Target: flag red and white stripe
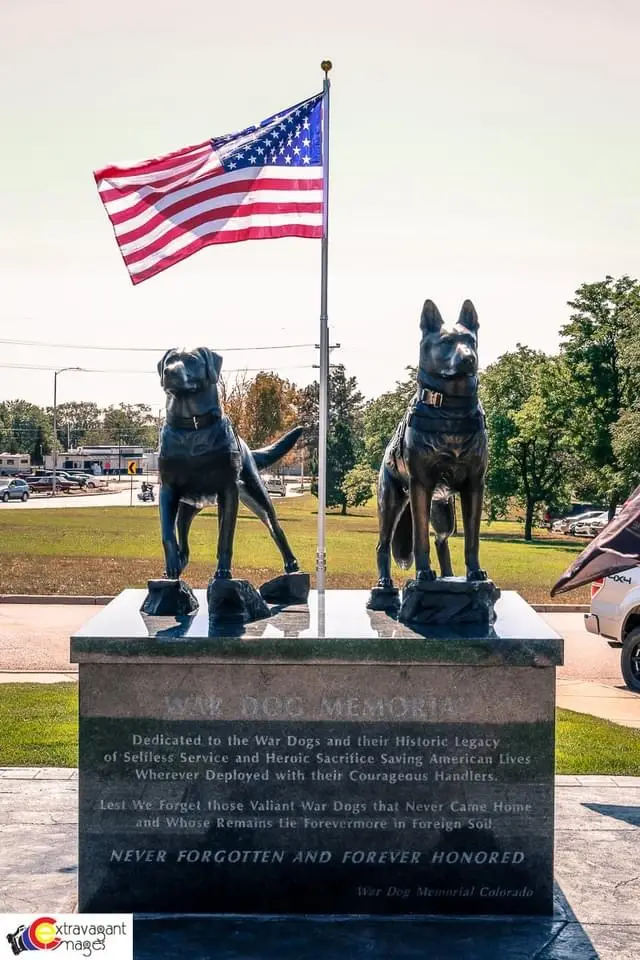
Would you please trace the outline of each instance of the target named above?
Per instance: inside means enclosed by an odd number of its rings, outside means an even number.
[[[284,237],[320,238],[322,234],[323,188],[322,165],[296,166],[269,165],[226,170],[212,140],[164,156],[130,166],[109,166],[94,173],[99,193],[113,227],[117,242],[133,283],[137,284],[211,244]]]

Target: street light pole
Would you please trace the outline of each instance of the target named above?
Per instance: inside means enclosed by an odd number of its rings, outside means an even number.
[[[53,409],[53,466],[52,489],[52,495],[56,496],[57,454],[57,378],[58,374],[68,371],[83,371],[84,368],[76,367],[67,367],[54,371]]]

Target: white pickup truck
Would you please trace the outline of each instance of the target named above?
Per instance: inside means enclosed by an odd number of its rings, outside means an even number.
[[[590,613],[585,615],[585,626],[587,631],[604,637],[612,647],[621,647],[621,672],[626,685],[632,691],[640,693],[640,565],[626,571],[591,582],[591,602]]]

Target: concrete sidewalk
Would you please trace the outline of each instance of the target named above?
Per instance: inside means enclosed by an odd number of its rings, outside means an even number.
[[[640,953],[640,870],[637,851],[640,840],[640,778],[626,777],[557,777],[556,808],[556,911],[552,918],[431,919],[372,920],[364,917],[330,921],[326,918],[137,917],[135,933],[135,960],[183,958],[233,960],[338,960],[348,954],[351,960],[484,960],[636,960]],[[0,912],[59,912],[75,910],[76,901],[77,772],[69,768],[0,768]]]
[[[615,686],[598,682],[566,679],[558,678],[556,688],[556,698],[557,706],[569,710],[590,715],[611,721],[631,728],[640,729],[640,695],[632,692],[622,684]]]

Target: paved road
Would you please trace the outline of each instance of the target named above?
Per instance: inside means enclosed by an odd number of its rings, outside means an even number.
[[[117,491],[113,493],[76,495],[59,494],[55,497],[49,496],[40,496],[32,497],[25,503],[18,501],[11,501],[7,503],[0,503],[0,510],[19,510],[57,508],[71,508],[117,506],[129,506],[131,499],[130,486],[129,482],[124,480],[119,485],[115,483],[111,486]],[[132,506],[152,507],[157,504],[158,486],[155,486],[156,502],[141,502],[137,497],[139,490],[139,481],[134,481]],[[287,498],[300,496],[297,482],[287,484],[286,493]],[[273,502],[277,505],[281,498],[275,496]]]
[[[37,671],[66,671],[78,669],[69,664],[69,636],[101,608],[96,606],[85,605],[25,604],[0,604],[0,670]]]
[[[114,483],[111,488],[116,492],[102,493],[93,493],[69,495],[61,493],[54,496],[33,496],[25,504],[18,500],[0,504],[0,510],[28,510],[32,509],[73,508],[115,506],[128,506],[130,502],[130,483],[123,480],[120,484]],[[133,506],[146,506],[154,504],[143,503],[136,498],[139,491],[139,481],[134,481],[133,500]]]
[[[620,669],[620,649],[610,647],[605,639],[587,632],[584,627],[584,618],[582,613],[564,613],[558,614],[546,613],[541,615],[549,625],[565,639],[565,665],[558,669],[557,677],[562,678],[588,680],[594,680],[612,685],[622,685]]]
[[[68,649],[68,637],[100,609],[90,605],[70,605],[0,604],[0,670],[69,670]],[[610,648],[606,642],[587,633],[582,626],[582,614],[543,614],[546,621],[565,638],[565,664],[558,672],[558,677],[579,680],[594,680],[614,686],[622,685],[619,664],[619,652]]]

